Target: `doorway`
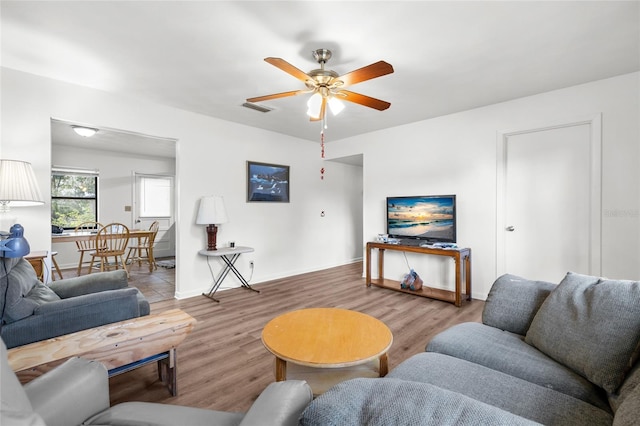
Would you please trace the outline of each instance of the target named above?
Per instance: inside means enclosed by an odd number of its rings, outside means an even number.
[[[154,221],[159,221],[159,228],[155,239],[154,250],[155,258],[175,257],[175,249],[174,226],[175,221],[174,210],[174,180],[173,176],[152,175],[134,172],[133,220],[134,226],[140,229],[148,229]]]
[[[171,189],[177,176],[176,163],[177,143],[175,139],[159,137],[95,125],[87,126],[97,129],[97,133],[89,138],[76,135],[71,125],[84,124],[51,118],[52,167],[63,166],[88,168],[99,171],[100,178],[98,182],[98,200],[99,204],[98,219],[101,223],[120,222],[132,228],[148,228],[150,224],[136,223],[134,205],[136,191],[132,174],[139,173],[150,177],[154,176],[171,179]],[[152,273],[148,272],[148,266],[133,267],[134,276],[139,271],[138,277],[130,280],[133,285],[140,288],[149,300],[157,301],[175,297],[175,277],[176,271],[174,263],[166,268],[159,268]],[[74,243],[56,243],[51,248],[59,253],[56,258],[62,268],[65,278],[73,276],[78,263],[78,253]],[[178,201],[176,191],[170,190],[171,213],[167,217],[164,228],[169,235],[170,247],[161,255],[174,256],[177,224],[174,220],[174,207]]]
[[[601,116],[593,118],[498,134],[497,237],[497,276],[509,273],[532,279],[559,282],[568,271],[599,276],[601,268],[600,262],[601,126]]]
[[[358,154],[328,159],[326,160],[330,162],[340,163],[354,168],[357,179],[350,179],[347,181],[352,195],[349,198],[350,205],[344,211],[348,211],[347,220],[351,221],[350,228],[352,232],[346,237],[351,241],[347,243],[354,248],[352,255],[352,259],[363,259],[364,247],[365,244],[363,239],[364,225],[363,219],[364,199],[363,185],[364,177],[364,154]]]

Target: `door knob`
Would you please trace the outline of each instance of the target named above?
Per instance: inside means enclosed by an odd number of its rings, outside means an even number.
[[[515,230],[514,226],[507,226],[506,229],[506,231],[511,232],[515,231]]]

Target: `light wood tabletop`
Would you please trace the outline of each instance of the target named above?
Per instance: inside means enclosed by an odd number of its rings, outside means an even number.
[[[157,362],[159,377],[166,385],[173,396],[177,396],[177,360],[176,353],[177,347],[187,336],[196,324],[196,320],[185,312],[178,309],[173,309],[164,312],[143,316],[48,339],[17,347],[8,350],[8,362],[22,383],[32,380],[71,357],[78,357],[101,362],[109,371],[110,376],[133,369],[151,362]]]
[[[196,324],[196,320],[186,313],[178,309],[173,309],[161,313],[148,315],[105,325],[16,347],[8,350],[8,362],[15,372],[32,369],[41,365],[65,360],[76,356],[102,362],[107,369],[112,369],[176,347],[186,338]]]
[[[52,234],[51,239],[53,243],[59,243],[81,241],[87,241],[96,238],[97,231],[92,232],[82,231],[77,232],[73,231],[69,231],[58,234]],[[129,236],[131,238],[139,238],[150,237],[153,231],[147,230],[134,229],[130,229]]]
[[[342,368],[366,363],[373,360],[379,359],[379,376],[385,376],[388,371],[387,353],[393,341],[392,333],[384,323],[373,317],[356,311],[334,308],[311,308],[288,312],[269,321],[262,331],[262,341],[266,348],[276,356],[276,381],[286,380],[286,363],[289,362],[300,365],[319,368]]]

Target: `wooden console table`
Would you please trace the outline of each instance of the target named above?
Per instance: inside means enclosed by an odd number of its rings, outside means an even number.
[[[13,348],[8,350],[8,358],[9,364],[23,383],[27,382],[72,357],[80,357],[101,362],[107,368],[110,377],[153,362],[157,362],[159,378],[166,383],[172,395],[177,395],[177,369],[176,348],[188,335],[197,321],[179,308],[168,311],[105,325]]]
[[[453,303],[460,308],[462,301],[462,276],[464,273],[466,300],[471,301],[471,248],[464,248],[446,249],[442,248],[400,245],[386,243],[368,242],[366,256],[366,286],[370,287],[372,284],[376,286],[416,295],[445,301]],[[384,279],[384,256],[385,250],[391,250],[416,253],[430,255],[452,257],[455,262],[455,292],[429,287],[424,283],[422,289],[416,291],[408,289],[401,289],[399,281]],[[371,255],[372,249],[378,249],[378,279],[372,279],[371,274]]]

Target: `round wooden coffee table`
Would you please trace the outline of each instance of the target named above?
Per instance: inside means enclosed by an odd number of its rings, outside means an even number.
[[[393,341],[392,333],[384,323],[373,317],[356,311],[334,308],[311,308],[288,312],[273,319],[263,328],[262,341],[265,346],[276,358],[275,376],[277,381],[287,380],[287,363],[322,369],[340,369],[379,360],[378,373],[380,377],[387,375],[388,369],[387,353]]]

